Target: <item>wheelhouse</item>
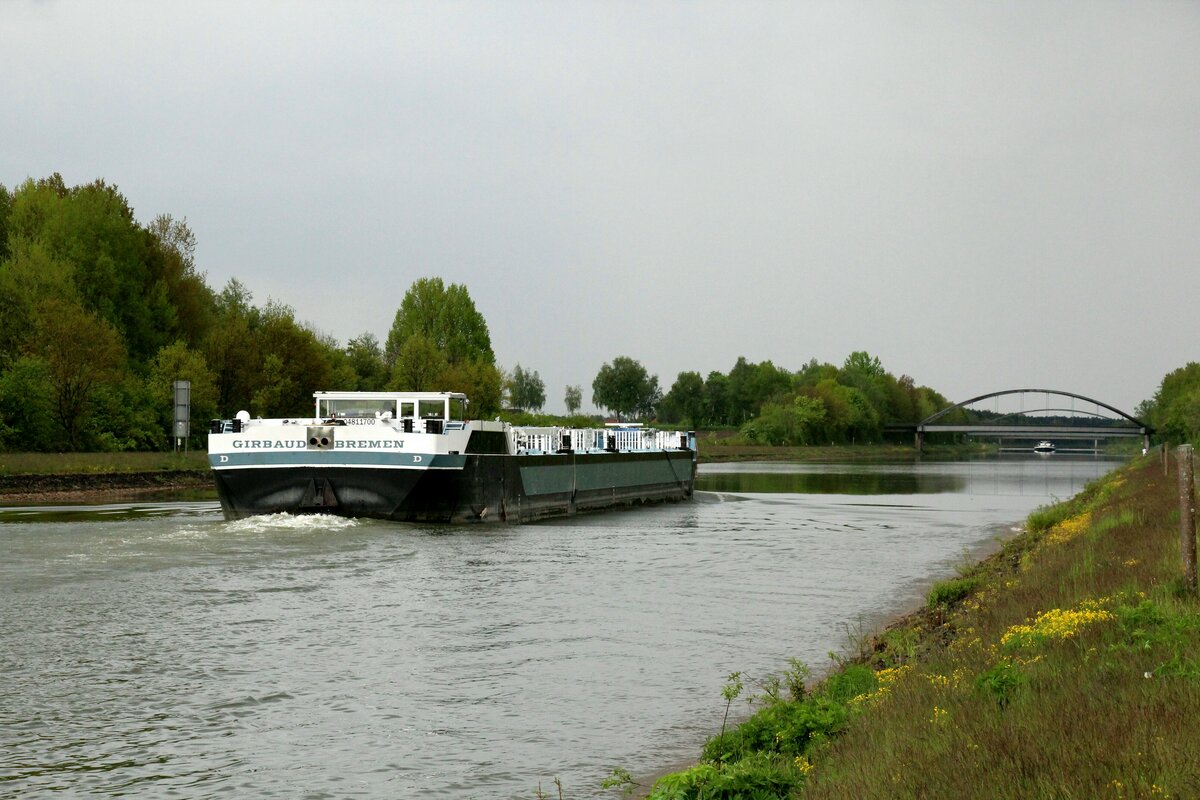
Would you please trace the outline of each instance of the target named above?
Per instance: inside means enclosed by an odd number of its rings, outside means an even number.
[[[463,393],[445,392],[316,392],[314,396],[316,401],[315,416],[320,419],[361,419],[366,418],[386,420],[466,420],[468,397]]]

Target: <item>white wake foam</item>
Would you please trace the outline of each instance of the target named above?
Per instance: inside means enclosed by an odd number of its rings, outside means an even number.
[[[226,530],[231,532],[260,533],[275,531],[292,531],[297,532],[314,531],[340,531],[358,526],[360,522],[356,519],[323,514],[306,514],[296,515],[285,513],[278,513],[250,517],[225,523]]]

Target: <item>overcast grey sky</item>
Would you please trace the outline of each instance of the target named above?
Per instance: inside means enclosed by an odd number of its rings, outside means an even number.
[[[500,365],[537,369],[547,384],[548,408],[561,409],[565,384],[589,386],[601,364],[620,354],[638,358],[668,388],[680,370],[728,371],[739,355],[795,370],[811,358],[838,363],[858,349],[954,400],[1021,385],[1065,389],[1133,410],[1171,369],[1200,358],[1200,2],[719,2],[139,3],[0,0],[0,184],[61,172],[70,185],[102,177],[120,188],[143,223],[164,212],[187,221],[198,237],[197,261],[215,290],[236,276],[262,305],[272,297],[342,343],[367,330],[384,340],[404,291],[422,275],[464,283],[487,320]]]

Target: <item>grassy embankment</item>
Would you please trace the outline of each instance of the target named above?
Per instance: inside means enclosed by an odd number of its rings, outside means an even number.
[[[129,453],[0,453],[0,503],[7,505],[27,503],[114,501],[122,498],[145,497],[148,493],[209,491],[212,484],[206,453]]]
[[[741,798],[1014,798],[1179,798],[1200,796],[1200,602],[1182,583],[1174,466],[1167,477],[1158,458],[1142,458],[1091,485],[1075,498],[1032,514],[1025,532],[1006,543],[998,554],[932,587],[926,607],[865,642],[810,693],[804,690],[802,669],[762,683],[761,708],[749,720],[707,742],[699,765],[661,778],[649,796],[658,800]],[[726,686],[726,698],[737,693],[740,677]]]
[[[160,453],[138,452],[102,453],[0,453],[0,475],[102,474],[139,472],[208,470],[207,452],[193,451],[188,453]]]

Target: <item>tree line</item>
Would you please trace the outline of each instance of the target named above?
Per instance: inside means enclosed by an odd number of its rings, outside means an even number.
[[[218,292],[210,288],[195,262],[195,237],[184,221],[163,214],[141,225],[118,188],[101,180],[69,188],[58,173],[10,188],[0,185],[0,289],[6,299],[0,306],[0,450],[168,450],[172,443],[172,381],[191,381],[192,446],[202,446],[208,420],[243,408],[256,416],[290,416],[311,409],[314,389],[466,391],[480,415],[499,411],[510,378],[496,364],[486,323],[463,287],[430,277],[416,281],[401,301],[385,344],[368,331],[344,345],[297,319],[291,307],[274,299],[257,306],[246,286],[234,279]]]
[[[1135,412],[1138,418],[1156,429],[1156,436],[1164,442],[1171,445],[1187,443],[1200,446],[1200,363],[1191,362],[1170,372],[1164,377],[1154,395],[1140,404]]]
[[[696,428],[735,427],[748,442],[776,445],[801,445],[881,442],[886,424],[916,422],[949,405],[943,396],[929,387],[919,386],[908,375],[896,376],[884,369],[879,359],[862,350],[850,354],[841,366],[811,360],[794,373],[767,361],[755,363],[740,357],[728,373],[710,372],[704,379],[696,372],[681,372],[661,402],[660,417],[666,421],[682,422]]]
[[[316,389],[462,391],[471,398],[473,415],[539,411],[546,402],[545,385],[537,371],[518,364],[508,373],[497,365],[487,325],[464,286],[429,277],[416,280],[402,298],[384,343],[367,331],[343,345],[296,318],[293,308],[275,299],[257,306],[248,288],[233,278],[219,292],[210,288],[195,262],[195,237],[185,222],[165,214],[141,225],[120,190],[102,180],[71,188],[56,174],[9,189],[0,184],[0,387],[0,450],[158,450],[171,448],[172,381],[191,381],[192,447],[202,447],[207,420],[242,408],[263,417],[304,414]],[[621,419],[652,419],[693,428],[736,428],[745,440],[764,444],[793,445],[880,441],[887,424],[917,422],[949,404],[940,393],[885,370],[878,358],[859,350],[838,366],[813,359],[796,371],[739,358],[728,373],[681,371],[666,393],[638,360],[623,355],[603,364],[592,383],[592,403]],[[1200,431],[1200,365],[1192,363],[1169,374],[1154,397],[1138,408],[1141,416],[1171,441],[1195,441]],[[572,384],[563,395],[569,416],[579,413],[583,388]]]

